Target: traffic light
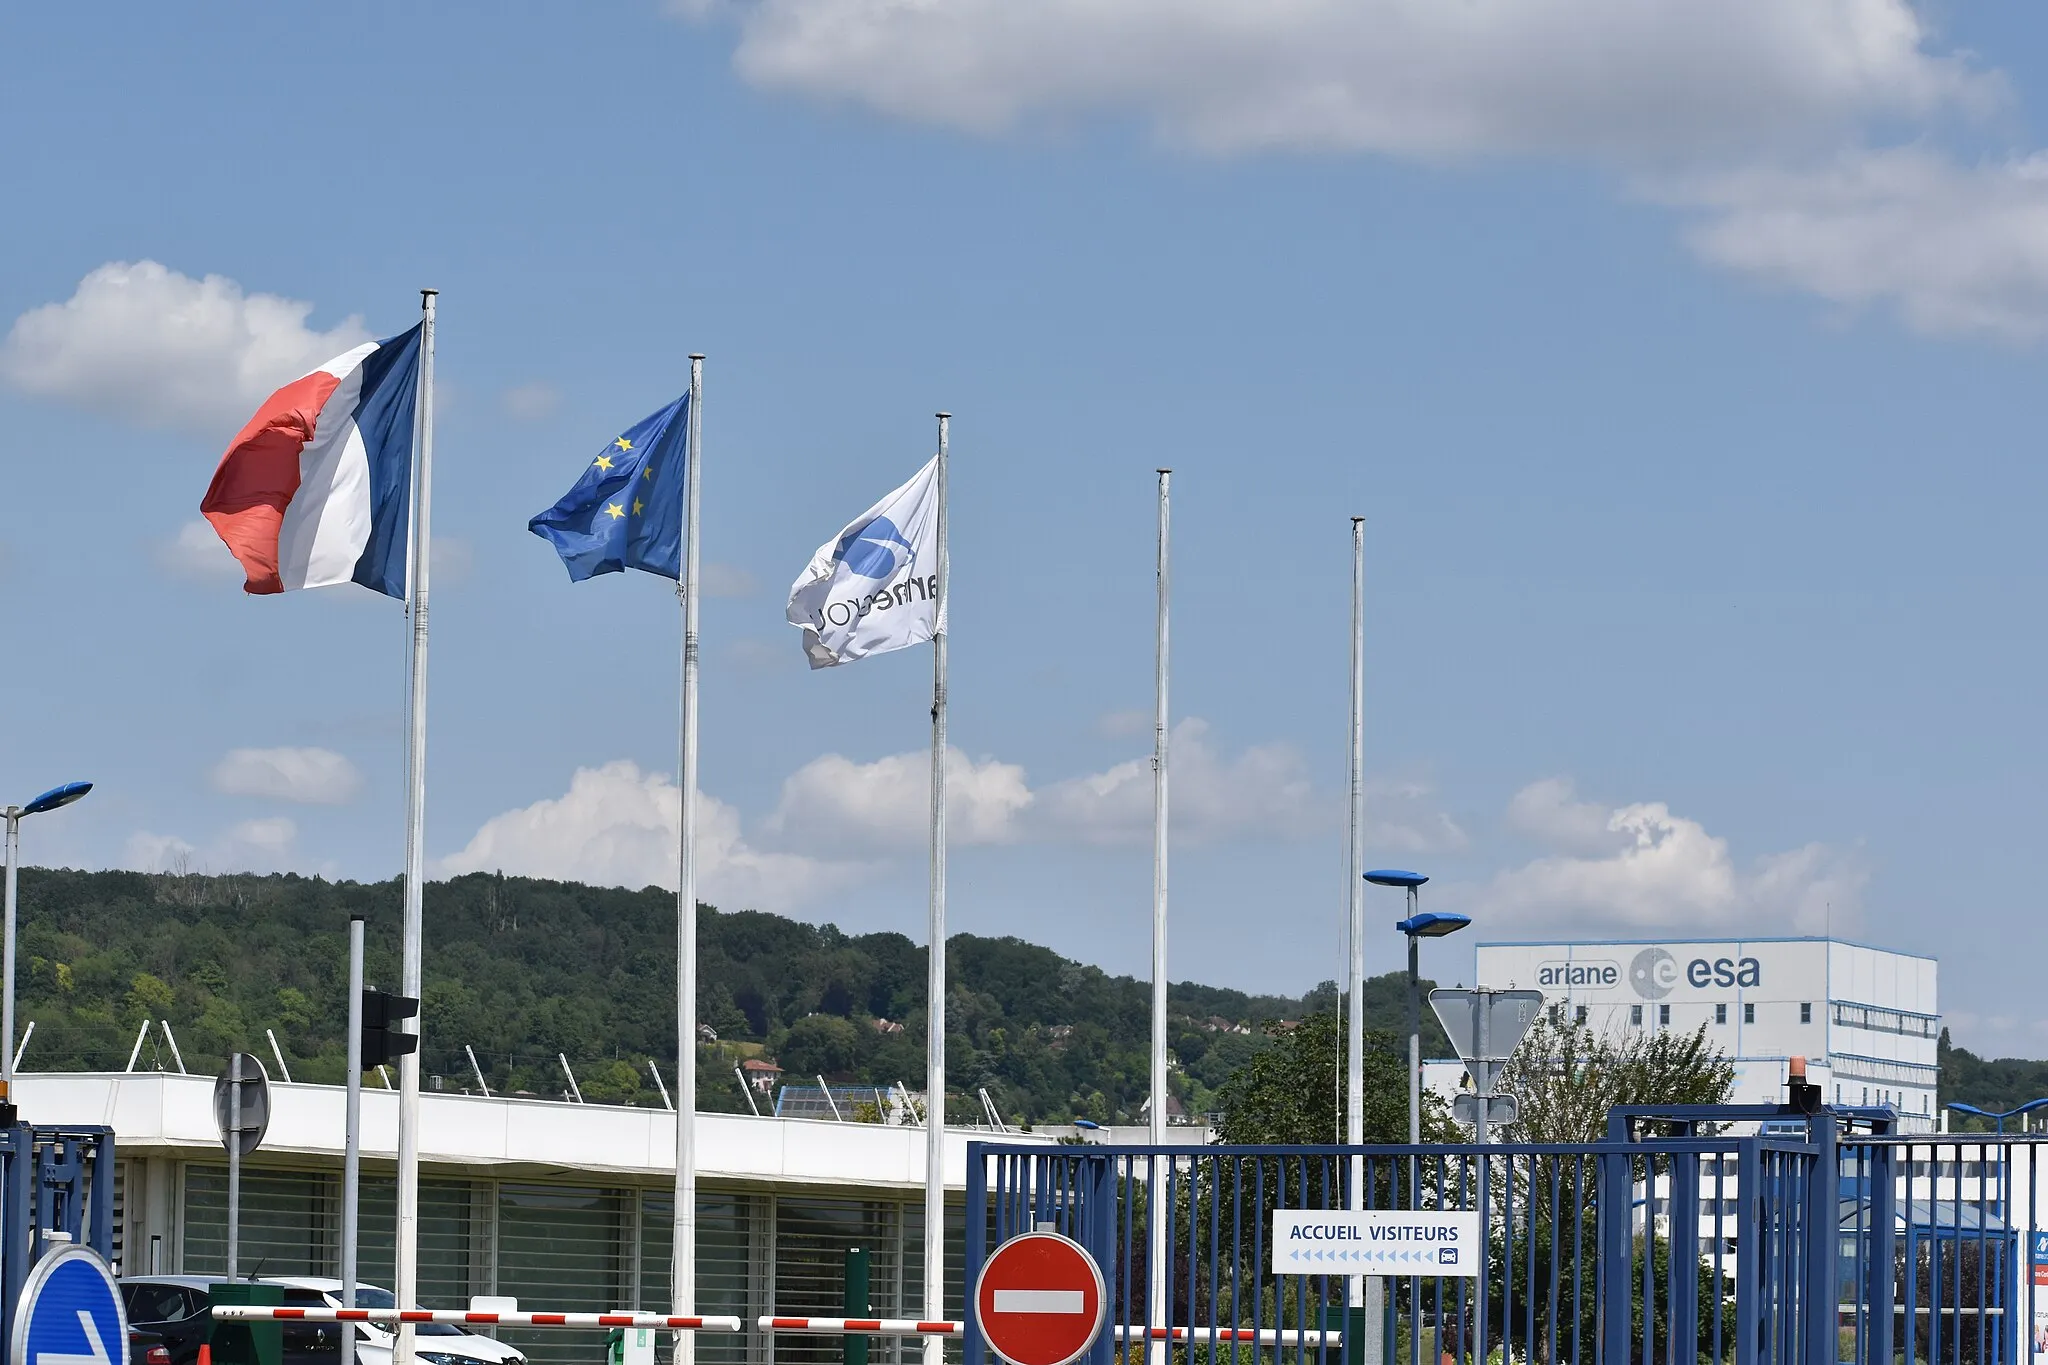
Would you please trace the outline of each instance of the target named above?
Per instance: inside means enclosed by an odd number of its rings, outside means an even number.
[[[361,1067],[365,1071],[417,1051],[419,1039],[416,1034],[402,1031],[401,1021],[419,1015],[419,1003],[417,999],[365,988],[362,995]]]

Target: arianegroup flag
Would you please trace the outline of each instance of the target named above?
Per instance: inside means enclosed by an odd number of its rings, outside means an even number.
[[[930,640],[945,625],[938,571],[937,458],[846,527],[837,537],[822,544],[792,587],[786,613],[789,623],[800,628],[806,656],[812,669],[834,666]]]
[[[245,592],[259,594],[353,582],[391,596],[405,598],[414,420],[421,328],[417,326],[394,337],[354,348],[272,393],[225,451],[200,508],[246,572]]]

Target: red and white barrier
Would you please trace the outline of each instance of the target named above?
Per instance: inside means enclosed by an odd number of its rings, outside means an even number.
[[[963,1332],[963,1324],[956,1321],[929,1321],[894,1319],[828,1317],[786,1317],[764,1316],[757,1319],[758,1330],[771,1333],[824,1335],[867,1334],[877,1335],[959,1337]]]
[[[875,1335],[961,1337],[964,1325],[957,1321],[929,1321],[834,1317],[761,1317],[757,1319],[758,1330],[771,1333],[816,1335],[870,1334]],[[1216,1342],[1269,1346],[1298,1344],[1311,1346],[1341,1344],[1342,1331],[1233,1328],[1217,1327],[1212,1334]],[[1152,1340],[1199,1343],[1213,1339],[1210,1328],[1173,1327],[1147,1328],[1116,1325],[1109,1329],[1117,1341]]]
[[[277,1307],[246,1305],[214,1305],[210,1312],[216,1321],[366,1322],[388,1327],[400,1323],[430,1323],[466,1326],[585,1328],[647,1328],[676,1331],[741,1332],[744,1326],[737,1316],[672,1316],[640,1312],[483,1312],[460,1310],[403,1310],[392,1308]]]

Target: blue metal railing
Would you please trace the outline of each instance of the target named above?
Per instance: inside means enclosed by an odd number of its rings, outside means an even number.
[[[1346,1275],[1275,1275],[1267,1239],[1275,1209],[1347,1209],[1355,1181],[1363,1208],[1478,1212],[1486,1246],[1478,1277],[1415,1275],[1385,1279],[1387,1365],[1830,1365],[1834,1359],[1836,1202],[1826,1141],[1687,1135],[1572,1146],[1280,1147],[1018,1147],[978,1142],[970,1147],[966,1279],[970,1288],[989,1249],[1014,1234],[1047,1224],[1088,1246],[1105,1272],[1111,1324],[1089,1357],[1090,1365],[1134,1365],[1149,1329],[1179,1329],[1170,1347],[1175,1365],[1356,1362],[1365,1356],[1324,1334],[1348,1321]],[[971,1313],[965,1345],[967,1365],[988,1365]]]

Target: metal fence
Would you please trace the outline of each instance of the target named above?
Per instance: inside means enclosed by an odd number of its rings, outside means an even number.
[[[1383,1360],[1392,1365],[1815,1365],[1833,1360],[1836,1202],[1820,1142],[1757,1137],[1689,1137],[1579,1146],[1027,1148],[975,1143],[969,1163],[968,1284],[991,1248],[1013,1234],[1049,1225],[1087,1246],[1105,1270],[1111,1325],[1090,1356],[1091,1365],[1133,1365],[1145,1340],[1154,1365],[1250,1365]],[[1486,1248],[1477,1276],[1404,1275],[1380,1280],[1379,1318],[1366,1319],[1364,1282],[1334,1265],[1329,1274],[1274,1274],[1269,1239],[1276,1210],[1476,1211]],[[970,1321],[966,1344],[967,1365],[985,1365],[985,1348]]]

